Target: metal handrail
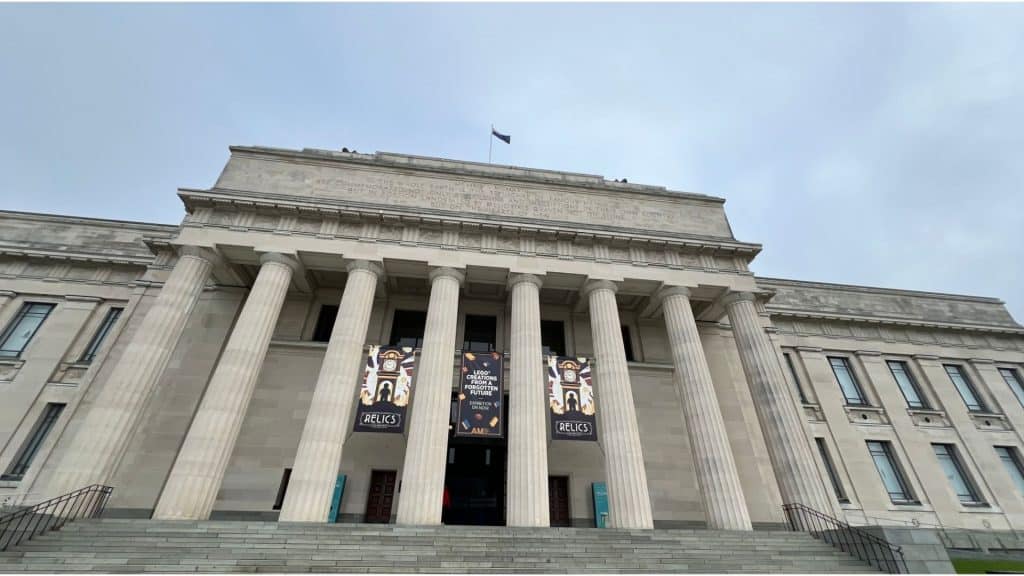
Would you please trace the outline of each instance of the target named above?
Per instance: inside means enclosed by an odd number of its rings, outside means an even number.
[[[39,534],[52,530],[58,530],[68,522],[78,518],[94,518],[101,515],[113,490],[111,486],[93,485],[39,503],[0,517],[0,551],[4,551]]]
[[[883,571],[894,574],[907,573],[907,568],[901,547],[890,543],[884,539],[874,535],[861,528],[851,526],[847,523],[801,504],[792,503],[783,506],[790,528],[795,531],[809,532],[815,538],[822,540]]]

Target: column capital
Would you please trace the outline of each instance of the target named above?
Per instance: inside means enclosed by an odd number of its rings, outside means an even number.
[[[605,279],[588,279],[581,290],[581,294],[583,297],[587,297],[593,292],[599,290],[610,290],[614,293],[618,293],[618,285],[613,281]]]
[[[259,261],[261,265],[269,263],[277,263],[290,267],[294,273],[302,274],[303,268],[296,256],[278,252],[265,252],[260,255]]]
[[[349,274],[356,270],[364,270],[373,274],[379,278],[386,276],[382,263],[368,260],[352,260],[347,262],[346,266],[346,270]]]
[[[683,296],[689,300],[692,294],[692,288],[684,286],[666,285],[661,288],[654,294],[654,298],[659,301],[662,301],[667,298],[673,296]]]
[[[746,292],[730,291],[722,296],[721,299],[722,304],[727,307],[738,302],[744,301],[755,302],[756,300],[756,295],[751,292]]]
[[[453,278],[462,286],[465,281],[465,271],[446,266],[431,266],[428,276],[431,283],[440,277],[449,277]]]
[[[525,282],[533,284],[539,289],[543,286],[543,278],[537,275],[528,273],[510,273],[508,278],[507,287],[510,289],[519,284]]]
[[[194,245],[178,245],[177,250],[179,257],[188,256],[204,260],[212,264],[217,264],[222,260],[213,247]]]

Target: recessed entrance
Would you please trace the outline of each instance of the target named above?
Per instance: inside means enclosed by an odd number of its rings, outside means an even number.
[[[505,525],[506,473],[507,438],[484,438],[456,437],[453,432],[449,435],[445,484],[445,492],[442,516],[442,523],[452,525]],[[507,399],[506,395],[504,415],[507,423]],[[453,398],[453,421],[455,411]],[[449,429],[454,430],[454,421]]]

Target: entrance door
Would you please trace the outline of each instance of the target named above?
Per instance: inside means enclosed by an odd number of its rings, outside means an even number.
[[[391,518],[391,512],[396,482],[396,471],[378,470],[372,470],[370,488],[367,503],[365,518],[365,523],[389,523]]]
[[[549,476],[549,492],[550,524],[552,527],[561,526],[571,526],[569,514],[569,480],[567,476]]]

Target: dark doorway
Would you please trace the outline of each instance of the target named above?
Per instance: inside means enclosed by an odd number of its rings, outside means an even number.
[[[380,470],[372,470],[370,486],[365,516],[365,523],[390,523],[391,513],[395,490],[396,480],[396,471]]]
[[[449,435],[442,523],[452,525],[505,525],[506,460],[507,442],[505,438],[479,438],[457,437],[451,431]],[[454,420],[456,413],[456,400],[453,394],[452,417],[450,430],[454,431]],[[508,397],[504,396],[503,417],[508,418]]]
[[[555,527],[561,526],[566,527],[571,525],[569,513],[569,478],[566,476],[549,476],[549,483],[550,526]]]

